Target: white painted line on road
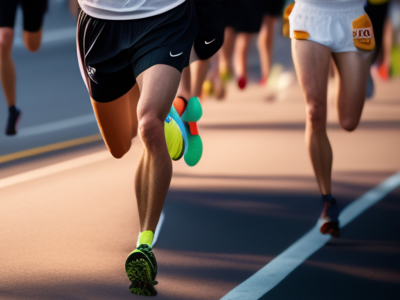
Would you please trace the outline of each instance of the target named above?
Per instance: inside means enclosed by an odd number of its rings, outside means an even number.
[[[330,236],[320,234],[318,222],[312,229],[291,246],[256,273],[224,296],[221,300],[255,300],[260,298],[276,286],[308,258],[326,244],[330,240]],[[339,217],[341,227],[345,226],[352,221],[367,209],[382,199],[400,185],[400,171],[373,189],[362,196],[346,207],[342,212]]]
[[[159,235],[164,221],[165,215],[163,211],[162,210],[159,221],[156,228],[153,240],[152,247],[154,247],[154,245],[155,245]]]
[[[68,28],[63,28],[52,30],[44,30],[43,32],[42,41],[42,45],[44,44],[55,43],[63,41],[68,40],[74,41],[76,38],[76,27],[66,27]],[[18,34],[14,41],[14,47],[23,47],[24,45],[23,41],[20,34]]]
[[[84,156],[59,163],[49,166],[26,172],[16,175],[0,179],[0,189],[32,180],[55,174],[61,172],[84,166],[90,164],[104,160],[111,157],[108,151],[103,151]]]
[[[16,138],[21,138],[41,134],[48,133],[60,130],[62,130],[79,126],[95,122],[96,120],[94,115],[92,113],[84,115],[77,117],[75,117],[59,121],[52,122],[27,128],[20,129]]]

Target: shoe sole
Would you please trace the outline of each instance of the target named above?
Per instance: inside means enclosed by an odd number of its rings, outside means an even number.
[[[320,228],[320,232],[323,234],[329,234],[333,237],[337,237],[336,238],[340,237],[340,232],[339,223],[337,222],[325,222]]]
[[[154,287],[152,278],[151,267],[147,261],[143,258],[132,258],[130,254],[127,260],[125,267],[126,273],[129,279],[132,283],[129,288],[132,294],[140,295],[145,296],[156,296],[157,292]]]
[[[187,165],[191,167],[195,166],[200,160],[202,156],[203,150],[203,144],[200,135],[191,135],[190,130],[187,125],[188,137],[188,148],[186,154],[184,155],[184,159]]]

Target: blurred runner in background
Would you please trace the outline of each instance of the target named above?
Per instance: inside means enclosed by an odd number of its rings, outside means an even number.
[[[369,16],[372,22],[374,28],[374,32],[376,43],[376,48],[373,55],[372,62],[378,64],[378,74],[382,80],[388,80],[390,77],[391,53],[392,44],[393,36],[393,30],[390,18],[388,15],[390,0],[368,0],[365,9]]]
[[[130,291],[134,294],[152,296],[157,294],[156,288],[157,264],[152,248],[154,234],[170,184],[172,175],[172,158],[176,157],[169,150],[168,141],[172,139],[179,156],[182,151],[182,135],[178,125],[172,118],[167,118],[178,89],[182,70],[188,66],[191,51],[198,29],[197,17],[193,2],[189,0],[148,0],[139,2],[135,0],[78,0],[82,10],[79,14],[77,35],[78,59],[82,75],[90,94],[92,104],[102,136],[113,157],[120,158],[128,152],[131,146],[131,140],[138,134],[143,142],[144,150],[135,176],[135,186],[140,225],[140,232],[137,243],[137,247],[127,258],[125,268],[127,275],[131,282]]]
[[[237,84],[240,89],[245,89],[248,77],[247,72],[247,57],[250,44],[252,37],[259,32],[263,13],[260,9],[258,0],[238,0],[234,9],[235,19],[234,28],[237,34],[236,35],[234,59],[234,67],[237,80]]]
[[[331,177],[333,154],[326,130],[327,114],[327,85],[331,59],[334,59],[337,69],[339,81],[338,97],[337,101],[340,125],[344,130],[351,131],[356,129],[360,120],[365,99],[367,82],[371,60],[375,44],[372,24],[364,9],[364,0],[323,1],[313,0],[297,0],[292,12],[289,17],[290,25],[290,36],[292,40],[292,55],[298,79],[306,101],[306,143],[314,170],[322,195],[324,207],[321,217],[321,233],[335,236],[339,235],[338,205],[331,193]]]
[[[17,126],[22,112],[16,106],[16,72],[14,63],[12,57],[12,50],[14,35],[14,26],[17,8],[20,4],[23,12],[23,40],[27,49],[32,52],[36,52],[40,48],[42,33],[42,27],[44,15],[47,9],[47,0],[0,0],[0,80],[8,106],[9,112],[5,133],[7,135],[13,135],[17,134]]]
[[[285,0],[258,0],[260,9],[263,13],[262,21],[260,30],[258,38],[258,46],[260,58],[261,70],[261,75],[260,84],[264,85],[266,84],[270,74],[272,58],[273,50],[274,33],[275,25],[278,19],[282,16],[285,2]]]
[[[190,66],[183,70],[180,85],[177,93],[178,97],[175,101],[182,101],[186,102],[192,97],[201,97],[203,83],[209,69],[211,57],[216,54],[223,44],[224,42],[224,25],[222,9],[220,1],[216,0],[192,0],[195,6],[199,24],[199,30],[194,43],[190,60]]]
[[[219,56],[218,66],[219,72],[221,77],[224,82],[228,81],[234,74],[233,66],[233,62],[232,60],[234,48],[236,36],[235,27],[236,16],[235,12],[237,5],[238,0],[221,0],[224,24],[225,28],[224,35],[224,42],[221,48]]]

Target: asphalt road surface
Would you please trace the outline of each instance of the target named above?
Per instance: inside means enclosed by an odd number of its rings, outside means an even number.
[[[329,135],[334,152],[333,191],[345,213],[354,203],[367,203],[366,211],[360,211],[342,230],[341,238],[328,240],[284,275],[285,268],[315,245],[320,236],[316,236],[312,243],[304,242],[304,237],[314,226],[322,209],[318,190],[304,145],[304,106],[300,90],[295,81],[288,85],[289,72],[277,93],[251,83],[243,93],[230,83],[226,101],[206,100],[200,128],[204,143],[204,155],[198,167],[190,168],[181,161],[174,164],[174,175],[163,213],[164,218],[154,250],[159,264],[157,299],[258,299],[253,295],[281,276],[275,287],[262,294],[261,299],[397,299],[400,292],[400,233],[399,229],[400,190],[398,177],[393,177],[400,169],[400,78],[386,82],[376,81],[376,96],[366,103],[362,121],[357,131],[348,134],[339,128],[334,103],[330,102],[328,120]],[[134,140],[131,151],[119,161],[111,157],[100,141],[0,163],[0,299],[85,299],[142,299],[129,293],[129,282],[124,271],[125,258],[134,247],[139,228],[133,185],[134,171],[142,150],[141,141]],[[53,1],[45,26],[48,39],[38,54],[31,54],[18,45],[14,52],[18,74],[18,100],[24,113],[21,123],[21,136],[13,138],[0,137],[0,157],[33,148],[94,135],[98,131],[77,65],[72,30],[75,21],[68,14],[66,2]],[[285,70],[292,70],[287,40],[278,39],[275,61],[284,65]],[[256,272],[274,264],[279,266],[253,285]],[[282,259],[285,249],[295,249],[296,255],[287,260]],[[250,63],[252,69],[258,61],[253,50]],[[234,291],[241,287],[246,292],[235,298]],[[391,186],[376,187],[391,177]],[[0,121],[5,119],[5,110],[0,110]]]

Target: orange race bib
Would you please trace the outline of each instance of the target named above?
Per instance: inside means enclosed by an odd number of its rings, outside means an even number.
[[[353,26],[353,41],[355,46],[360,49],[365,50],[372,51],[375,47],[375,41],[374,37],[372,24],[367,14],[365,14],[354,20],[352,24]]]

